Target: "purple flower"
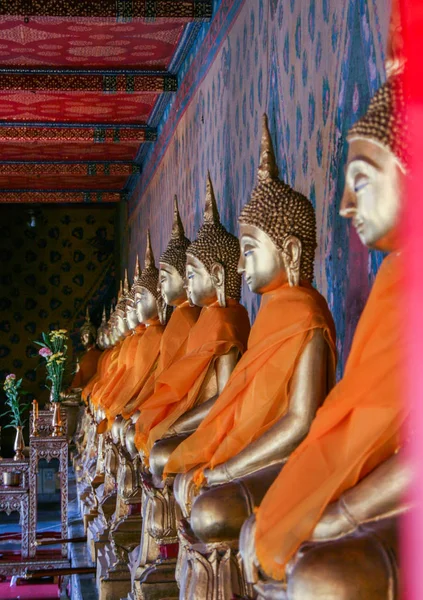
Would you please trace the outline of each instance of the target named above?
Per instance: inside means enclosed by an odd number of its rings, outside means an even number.
[[[52,355],[52,351],[49,349],[45,347],[42,347],[39,351],[39,355],[45,358],[46,358]]]
[[[14,380],[16,379],[16,375],[12,373],[10,374],[8,374],[5,379],[7,381]]]

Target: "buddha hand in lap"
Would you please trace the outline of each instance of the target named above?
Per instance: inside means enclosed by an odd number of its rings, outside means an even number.
[[[278,174],[266,118],[264,118],[259,180],[250,200],[240,215],[240,236],[241,254],[239,268],[251,290],[262,295],[261,307],[251,331],[247,349],[209,413],[196,431],[175,450],[166,466],[165,473],[185,473],[176,477],[175,489],[184,514],[188,514],[187,504],[192,493],[192,483],[208,485],[193,502],[190,523],[192,531],[202,543],[236,545],[242,524],[262,498],[288,457],[306,435],[317,410],[322,403],[333,382],[335,359],[333,322],[326,302],[312,286],[314,253],[316,244],[314,211],[310,201],[278,179]],[[196,596],[193,584],[186,597]]]
[[[401,333],[398,295],[403,284],[402,256],[398,246],[398,226],[408,161],[408,125],[405,117],[403,84],[400,75],[389,79],[376,94],[366,114],[352,129],[348,137],[349,149],[345,190],[341,206],[341,215],[352,219],[361,241],[370,248],[391,252],[382,264],[357,328],[343,378],[332,391],[318,415],[309,434],[266,495],[256,517],[256,524],[248,521],[241,536],[241,551],[249,579],[263,598],[274,598],[274,589],[285,590],[287,600],[328,598],[381,600],[399,598],[395,516],[408,509],[401,497],[410,475],[396,453],[401,445],[400,429],[407,413],[401,401],[400,371],[404,348]],[[323,452],[325,457],[324,465],[319,459]]]

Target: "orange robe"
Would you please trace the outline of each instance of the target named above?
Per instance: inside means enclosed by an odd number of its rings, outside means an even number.
[[[328,382],[331,386],[334,381],[335,355],[335,327],[325,299],[309,284],[305,283],[300,287],[282,286],[276,290],[263,295],[260,308],[249,338],[247,350],[235,368],[227,384],[208,415],[193,434],[178,446],[170,457],[165,469],[167,473],[185,472],[196,466],[200,467],[195,476],[196,483],[200,484],[204,480],[203,469],[209,467],[213,468],[236,455],[281,419],[288,410],[290,394],[290,382],[303,350],[317,329],[322,329],[331,352],[328,370]]]
[[[195,306],[191,306],[187,300],[186,302],[175,308],[163,333],[160,344],[160,352],[157,367],[151,375],[139,394],[130,402],[125,407],[122,413],[125,418],[129,418],[144,402],[154,394],[158,377],[161,374],[175,362],[185,355],[188,341],[188,337],[200,314],[201,309]]]
[[[266,495],[257,513],[256,548],[258,559],[265,572],[274,579],[283,579],[287,562],[294,554],[302,542],[308,539],[327,505],[353,486],[398,449],[400,442],[400,428],[406,415],[401,400],[401,358],[404,347],[401,334],[399,308],[401,304],[398,292],[401,286],[401,267],[398,256],[389,255],[383,262],[357,327],[343,379],[337,384],[317,414],[307,437],[292,455]]]
[[[81,395],[83,400],[88,401],[88,397],[91,393],[96,383],[97,384],[107,371],[110,360],[113,350],[112,348],[108,348],[102,352],[97,364],[97,369],[95,374],[84,387]]]
[[[160,344],[164,328],[159,322],[148,326],[134,349],[134,353],[128,356],[129,362],[126,370],[104,402],[104,406],[109,422],[117,416],[121,414],[126,405],[135,397],[137,397],[141,390],[148,380],[150,376],[157,366],[160,349]]]
[[[156,440],[160,439],[179,417],[195,406],[197,398],[210,367],[218,357],[227,354],[234,346],[242,353],[246,347],[250,326],[247,312],[244,307],[235,301],[229,300],[226,308],[222,308],[216,303],[207,308],[203,308],[196,324],[192,329],[188,341],[186,355],[159,376],[155,394],[142,405],[141,413],[136,423],[136,431],[135,442],[138,448],[143,450],[147,455]]]
[[[71,384],[69,388],[84,388],[96,373],[97,369],[97,364],[103,352],[93,345],[82,357],[79,366],[79,370],[75,374]]]
[[[109,357],[108,364],[103,376],[95,383],[92,389],[91,396],[91,401],[93,405],[98,407],[101,396],[101,392],[105,387],[113,374],[118,361],[119,355],[123,342],[119,340],[111,350]]]
[[[106,410],[114,398],[114,395],[119,388],[121,383],[127,372],[133,365],[136,358],[137,349],[146,330],[145,326],[141,324],[136,327],[135,330],[125,337],[121,345],[116,362],[112,364],[107,375],[107,380],[100,393],[99,405]]]

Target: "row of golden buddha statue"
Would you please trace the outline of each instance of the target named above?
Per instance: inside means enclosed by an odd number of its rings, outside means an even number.
[[[359,323],[342,380],[335,385],[336,348],[334,324],[326,302],[312,285],[316,235],[315,213],[311,202],[280,179],[266,119],[264,116],[258,183],[239,217],[239,241],[221,225],[211,181],[208,175],[204,219],[195,241],[186,239],[175,199],[172,237],[156,268],[149,236],[143,271],[137,262],[132,287],[126,278],[109,321],[105,316],[96,336],[102,353],[80,363],[87,379],[78,381],[87,407],[79,426],[74,464],[77,472],[79,499],[92,555],[96,561],[100,598],[219,600],[235,598],[354,600],[385,600],[399,597],[396,530],[397,516],[409,509],[402,496],[410,474],[397,455],[401,445],[400,428],[407,414],[400,400],[400,365],[403,343],[400,335],[398,297],[402,275],[398,225],[409,158],[401,76],[393,74],[375,95],[366,114],[350,130],[345,190],[339,214],[351,220],[362,242],[370,248],[389,252],[379,271]],[[251,291],[262,296],[260,309],[251,330],[247,313],[240,303],[242,275]]]

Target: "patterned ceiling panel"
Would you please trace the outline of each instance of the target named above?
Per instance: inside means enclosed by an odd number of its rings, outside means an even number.
[[[79,0],[75,2],[70,2],[54,0],[43,0],[43,2],[28,2],[28,0],[8,0],[7,3],[0,3],[0,14],[27,16],[48,16],[77,18],[95,17],[104,19],[123,20],[147,19],[151,21],[159,20],[164,23],[169,21],[186,22],[194,20],[202,21],[211,19],[213,0],[131,0],[131,2],[118,2],[114,0]]]
[[[120,68],[137,67],[147,69],[165,69],[168,65],[185,25],[178,23],[119,23],[94,19],[81,19],[75,20],[47,17],[31,17],[27,24],[20,18],[4,16],[0,18],[0,61],[3,66],[18,66],[39,67],[43,66],[96,68]]]
[[[95,121],[101,123],[146,123],[158,96],[158,93],[139,93],[127,94],[123,93],[107,94],[88,92],[63,92],[59,93],[46,91],[34,93],[30,91],[4,91],[0,90],[0,120],[30,121],[61,122],[91,122]]]
[[[105,0],[42,0],[35,2],[24,0],[0,1],[0,162],[17,161],[23,166],[13,168],[4,164],[0,170],[0,203],[23,202],[21,191],[25,190],[25,202],[116,202],[121,200],[129,178],[140,171],[133,164],[142,143],[151,143],[157,139],[157,125],[172,95],[177,89],[177,73],[202,26],[200,22],[211,20],[213,0],[133,0],[127,1]],[[85,171],[87,161],[132,163],[122,168],[90,166]],[[79,166],[60,169],[44,166],[47,161],[75,161]]]
[[[101,176],[56,176],[52,175],[18,176],[10,176],[0,175],[0,189],[21,190],[55,190],[59,189],[72,190],[96,190],[119,191],[123,189],[126,181],[126,176],[111,176],[107,177]]]
[[[104,144],[80,144],[76,143],[58,144],[48,144],[40,145],[36,144],[16,143],[0,144],[0,161],[8,160],[31,161],[38,162],[56,160],[74,160],[78,161],[91,160],[104,160],[108,161],[117,160],[133,160],[140,144],[136,143]]]

